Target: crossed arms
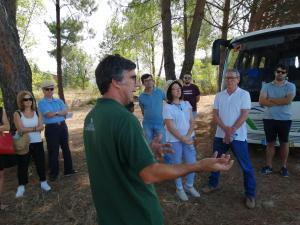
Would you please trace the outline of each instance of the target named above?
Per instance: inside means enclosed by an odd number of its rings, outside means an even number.
[[[267,95],[267,93],[261,92],[259,97],[259,101],[260,105],[269,107],[273,106],[286,105],[290,104],[293,100],[295,96],[291,93],[287,94],[287,96],[282,98],[269,98]]]

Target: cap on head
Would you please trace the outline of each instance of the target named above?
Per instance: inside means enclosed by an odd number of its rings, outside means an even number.
[[[45,81],[41,84],[41,88],[43,89],[48,87],[55,86],[55,83],[51,80],[47,80]]]

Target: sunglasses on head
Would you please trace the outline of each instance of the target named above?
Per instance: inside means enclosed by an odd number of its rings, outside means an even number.
[[[55,89],[53,88],[44,88],[45,91],[53,91]]]
[[[288,72],[280,70],[276,70],[276,73],[286,74]]]
[[[22,98],[23,102],[31,101],[32,103],[33,99],[32,97],[28,98],[23,98],[23,100]]]

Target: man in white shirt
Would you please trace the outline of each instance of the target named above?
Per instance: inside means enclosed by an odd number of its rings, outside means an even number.
[[[215,136],[213,147],[213,151],[220,157],[221,155],[226,153],[229,148],[231,148],[243,172],[244,177],[245,199],[245,203],[248,208],[255,208],[256,182],[253,170],[248,153],[247,134],[246,120],[251,106],[251,100],[248,92],[238,87],[238,84],[240,80],[240,76],[238,70],[228,70],[225,76],[226,88],[225,90],[218,93],[215,98],[213,112],[214,120],[217,125],[217,130]],[[220,173],[218,172],[212,172],[209,178],[208,186],[203,189],[203,193],[209,193],[218,189]]]

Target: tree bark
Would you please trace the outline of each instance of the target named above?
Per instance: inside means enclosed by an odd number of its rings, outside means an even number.
[[[184,28],[184,46],[185,50],[187,48],[188,32],[187,17],[187,4],[186,0],[183,1],[184,5],[183,10],[184,8],[184,19],[183,17],[184,24],[183,22]]]
[[[192,23],[187,42],[185,50],[185,56],[180,76],[181,79],[185,73],[190,73],[193,67],[195,54],[196,49],[199,36],[203,18],[204,18],[204,9],[206,1],[204,0],[197,0],[193,17],[193,19]]]
[[[230,6],[230,0],[225,0],[224,4],[223,13],[223,18],[221,30],[221,38],[225,40],[227,40],[228,32],[229,28],[229,24]],[[218,85],[218,89],[220,92],[221,88],[222,76],[225,60],[225,49],[222,45],[221,47],[220,52],[220,61],[219,68]]]
[[[288,0],[290,1],[282,0],[254,0],[250,10],[250,15],[251,13],[248,31],[249,32],[272,27],[285,25],[289,24],[300,23],[300,0]]]
[[[173,54],[172,30],[171,19],[171,12],[170,8],[171,4],[171,0],[161,0],[161,12],[162,24],[163,44],[164,64],[166,81],[167,80],[174,80],[176,79],[175,70],[175,66]]]
[[[57,48],[56,54],[57,66],[57,78],[58,92],[59,98],[65,102],[63,87],[62,72],[62,56],[61,37],[61,33],[60,14],[60,0],[56,0],[56,30]]]
[[[154,35],[153,33],[151,37],[152,39],[152,40],[150,44],[151,46],[151,65],[152,75],[154,76],[156,75],[155,60],[155,42]]]
[[[16,0],[0,0],[0,68],[0,86],[2,93],[5,108],[7,112],[10,123],[13,130],[13,112],[17,109],[16,100],[16,96],[19,91],[24,90],[32,91],[32,75],[30,67],[27,61],[21,48],[18,33],[16,26]]]

